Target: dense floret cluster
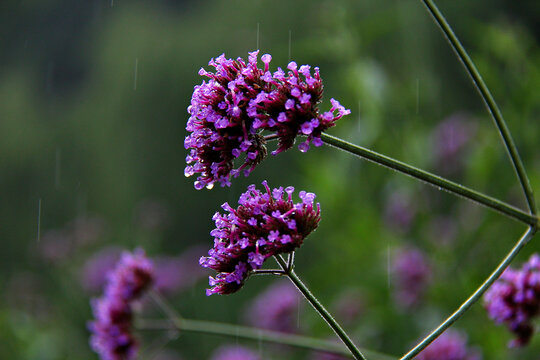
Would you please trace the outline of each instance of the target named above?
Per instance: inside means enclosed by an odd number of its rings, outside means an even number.
[[[210,277],[210,284],[212,288],[207,290],[207,295],[216,294],[230,294],[240,289],[246,279],[254,269],[259,269],[267,258],[272,256],[290,252],[301,246],[305,238],[317,227],[320,220],[320,207],[318,203],[314,206],[315,194],[300,190],[299,196],[302,201],[295,204],[292,199],[293,187],[270,189],[264,180],[265,193],[257,190],[254,185],[250,185],[247,191],[240,196],[239,205],[236,209],[225,203],[221,206],[227,214],[216,213],[213,218],[217,227],[210,232],[214,239],[214,246],[208,253],[208,257],[201,257],[200,262],[202,266],[218,271],[215,278]]]
[[[137,250],[133,253],[124,253],[115,269],[108,276],[108,280],[102,297],[92,300],[91,304],[93,309],[95,320],[89,323],[89,330],[91,331],[90,344],[93,350],[97,352],[103,360],[128,360],[136,358],[137,342],[132,333],[133,303],[149,288],[154,278],[152,265],[142,250]]]
[[[540,314],[540,255],[534,254],[522,268],[518,270],[508,268],[486,293],[484,296],[484,304],[489,316],[497,323],[506,325],[510,331],[517,337],[508,344],[512,347],[517,347],[527,345],[534,333],[534,327],[531,321]]]
[[[209,65],[215,68],[215,73],[200,68],[199,75],[210,78],[195,88],[188,111],[190,115],[186,128],[189,134],[185,139],[184,145],[189,151],[186,161],[185,176],[200,174],[195,183],[195,189],[212,188],[215,182],[219,182],[222,186],[229,186],[231,177],[236,176],[243,171],[247,176],[266,155],[265,140],[260,133],[265,130],[273,132],[279,139],[279,147],[271,154],[277,154],[292,147],[297,135],[307,135],[307,140],[299,145],[300,151],[307,151],[311,142],[319,147],[322,143],[320,137],[321,133],[334,125],[337,120],[351,112],[331,98],[331,110],[320,114],[318,106],[322,98],[323,86],[318,67],[312,75],[310,65],[297,66],[295,62],[288,63],[287,73],[279,67],[273,74],[269,71],[270,55],[265,53],[261,58],[265,68],[257,68],[259,50],[249,53],[247,64],[241,57],[235,60],[226,58],[223,54],[215,59],[210,60]],[[234,169],[234,160],[243,156],[243,164]]]

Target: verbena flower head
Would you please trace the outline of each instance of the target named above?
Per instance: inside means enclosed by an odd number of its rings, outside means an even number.
[[[509,347],[518,347],[528,344],[534,333],[533,319],[540,314],[540,255],[534,254],[518,271],[509,267],[484,295],[484,305],[488,312],[489,317],[499,324],[505,324],[508,328],[517,337],[509,343]]]
[[[301,296],[297,289],[289,281],[280,281],[271,286],[258,296],[250,306],[246,315],[248,322],[253,326],[265,329],[283,332],[293,333],[298,331],[297,321],[298,317]]]
[[[133,314],[132,305],[153,282],[153,270],[152,265],[142,250],[138,249],[133,253],[124,253],[115,269],[109,274],[102,298],[93,299],[91,303],[95,320],[89,323],[89,330],[91,331],[90,344],[93,350],[97,352],[103,360],[128,360],[136,358],[137,342],[132,333],[132,318]]]
[[[482,358],[481,354],[475,349],[472,350],[467,348],[467,341],[466,337],[456,331],[451,330],[447,330],[420,353],[415,358],[415,360],[481,360]]]
[[[240,289],[252,270],[261,268],[264,261],[272,256],[293,251],[301,245],[306,237],[317,227],[320,220],[320,207],[318,203],[314,206],[315,194],[302,191],[298,194],[302,202],[294,203],[292,199],[293,187],[270,189],[264,180],[265,193],[257,190],[254,185],[250,185],[247,191],[240,196],[238,208],[233,208],[226,202],[222,206],[226,213],[222,214],[218,212],[212,217],[217,227],[210,232],[214,239],[214,246],[208,253],[208,257],[201,257],[200,262],[201,266],[219,271],[215,278],[210,277],[210,284],[212,288],[207,290],[207,295],[216,294],[230,294]]]
[[[270,55],[266,54],[261,57],[263,68],[257,68],[259,50],[249,53],[248,62],[241,58],[228,59],[223,55],[209,61],[209,65],[215,68],[215,72],[209,72],[201,68],[199,74],[210,79],[195,87],[188,111],[190,115],[186,128],[189,133],[184,142],[185,148],[189,150],[185,172],[186,176],[199,174],[195,183],[196,189],[211,188],[217,181],[223,186],[229,186],[231,177],[236,176],[243,171],[247,176],[266,155],[266,147],[261,132],[267,130],[275,133],[279,139],[279,147],[273,154],[277,154],[292,147],[297,135],[306,135],[308,139],[299,146],[301,151],[308,151],[310,141],[317,146],[323,145],[320,139],[321,132],[335,125],[335,121],[350,113],[333,98],[330,111],[319,113],[318,106],[322,98],[323,87],[318,68],[312,74],[310,66],[304,64],[298,68],[295,62],[289,63],[287,73],[280,68],[273,73],[269,71]],[[236,169],[234,163],[238,157],[243,157],[243,163]]]

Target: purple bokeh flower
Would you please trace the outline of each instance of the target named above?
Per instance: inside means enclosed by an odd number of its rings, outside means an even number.
[[[214,237],[214,246],[208,253],[208,257],[201,257],[199,265],[219,271],[215,278],[210,277],[211,289],[207,289],[207,295],[216,294],[230,294],[240,289],[252,270],[261,268],[264,260],[272,256],[293,251],[300,246],[305,238],[317,227],[320,220],[320,207],[318,203],[314,207],[315,194],[300,191],[299,196],[302,201],[295,204],[292,199],[293,187],[269,189],[266,181],[262,182],[267,192],[264,193],[256,189],[254,185],[250,185],[247,191],[240,196],[238,208],[234,209],[227,202],[222,205],[227,214],[214,213],[213,219],[217,227],[209,233]]]
[[[428,262],[424,254],[421,250],[412,248],[398,250],[392,265],[392,273],[394,281],[394,296],[396,304],[401,308],[406,309],[410,308],[418,304],[426,289],[431,275],[431,270]]]
[[[366,300],[360,291],[354,289],[350,289],[339,295],[332,307],[335,315],[342,325],[351,325],[357,322],[360,316],[362,316],[366,309],[365,304]]]
[[[190,287],[202,278],[207,276],[207,272],[198,265],[197,258],[202,250],[202,246],[196,246],[187,249],[178,256],[165,256],[154,258],[154,265],[155,281],[154,288],[161,293],[175,293],[186,289]]]
[[[508,328],[517,337],[509,343],[509,347],[519,347],[528,344],[534,333],[534,327],[531,321],[540,314],[540,256],[534,253],[521,269],[516,270],[509,267],[484,295],[484,305],[488,313],[489,317],[499,324],[505,324]]]
[[[439,170],[445,174],[453,174],[461,170],[463,166],[464,156],[466,149],[475,133],[475,127],[468,115],[461,113],[456,113],[443,120],[435,129],[432,136],[436,164]]]
[[[236,345],[226,345],[222,346],[215,351],[214,352],[211,357],[211,360],[261,360],[261,357],[256,353],[248,348]]]
[[[410,228],[414,220],[417,211],[413,201],[409,195],[403,192],[395,191],[388,198],[385,205],[385,213],[384,218],[389,227],[396,231],[403,232],[407,232]]]
[[[246,313],[246,317],[249,324],[256,327],[277,331],[290,333],[294,333],[298,331],[298,327],[297,322],[301,297],[297,289],[289,281],[281,281],[272,285],[257,297],[251,305]]]
[[[103,288],[107,278],[107,274],[114,269],[121,255],[121,249],[115,246],[111,246],[102,249],[91,256],[84,264],[80,274],[81,284],[84,289],[89,292],[96,292]]]
[[[265,141],[260,133],[265,130],[273,132],[279,137],[279,147],[273,154],[277,154],[292,147],[297,135],[306,135],[308,139],[299,146],[301,151],[307,151],[310,141],[317,146],[323,145],[320,137],[321,133],[334,125],[337,120],[351,112],[331,98],[332,108],[323,114],[319,113],[318,106],[322,98],[323,87],[318,68],[312,74],[310,66],[304,64],[298,68],[295,62],[289,63],[287,73],[280,68],[272,74],[269,70],[271,55],[265,54],[261,58],[265,68],[257,68],[259,50],[249,53],[248,62],[241,58],[227,59],[223,54],[216,58],[210,60],[209,65],[215,68],[215,72],[209,72],[201,68],[199,74],[210,79],[196,86],[188,110],[190,116],[186,128],[189,134],[185,139],[184,145],[189,151],[186,161],[185,176],[200,174],[195,182],[195,189],[212,188],[215,182],[219,182],[222,186],[229,186],[231,177],[237,176],[242,170],[247,176],[266,155]],[[234,166],[235,159],[243,156],[243,164],[236,168]]]
[[[90,322],[88,326],[91,333],[90,344],[93,350],[98,353],[103,360],[128,360],[136,358],[137,342],[132,333],[133,302],[139,299],[152,283],[154,278],[152,265],[140,248],[131,253],[123,253],[115,269],[109,273],[103,296],[92,300],[91,303],[95,320]]]
[[[415,358],[415,360],[481,360],[482,357],[479,351],[475,349],[467,349],[467,338],[458,332],[451,330],[447,330],[420,353]]]

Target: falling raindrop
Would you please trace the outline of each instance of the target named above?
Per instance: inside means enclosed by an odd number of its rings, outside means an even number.
[[[416,82],[416,114],[419,114],[419,80],[417,77]]]
[[[60,184],[60,179],[61,159],[61,152],[59,148],[56,149],[55,166],[55,188],[58,189]]]
[[[289,30],[288,48],[288,64],[291,60],[291,48],[292,36],[292,32],[293,31]]]
[[[39,198],[38,203],[38,211],[37,228],[37,242],[41,241],[40,240],[40,236],[41,218],[41,212],[42,200],[43,199]]]
[[[391,277],[391,260],[390,245],[387,245],[387,285],[388,289],[390,289]]]
[[[138,58],[135,59],[134,76],[134,90],[138,89],[137,88],[137,84],[138,68]]]
[[[259,32],[260,28],[260,23],[257,23],[256,41],[256,49],[259,49],[259,38],[260,30]]]

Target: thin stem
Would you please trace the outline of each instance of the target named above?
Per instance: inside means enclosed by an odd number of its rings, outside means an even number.
[[[533,237],[537,230],[535,227],[530,227],[518,241],[512,249],[485,281],[457,310],[435,329],[424,339],[417,345],[402,357],[399,360],[409,360],[418,354],[463,315],[470,307],[476,303],[485,292],[500,276],[520,251],[529,241]]]
[[[531,226],[536,226],[540,224],[540,219],[535,215],[529,214],[508,204],[501,201],[444,178],[402,162],[368,149],[353,144],[328,134],[322,133],[321,138],[325,143],[358,156],[365,159],[423,181],[440,189],[443,189],[451,193],[459,195],[477,203],[497,211]]]
[[[472,60],[464,48],[441,12],[432,0],[421,0],[431,15],[446,37],[455,53],[464,66],[468,74],[471,78],[475,86],[482,98],[499,132],[511,161],[527,201],[529,209],[532,214],[536,214],[537,210],[532,189],[523,164],[506,123],[498,106]]]
[[[252,275],[283,275],[287,274],[282,270],[276,269],[255,269],[257,270],[252,270]]]
[[[154,320],[142,319],[137,321],[136,326],[138,330],[177,330],[183,333],[199,333],[229,337],[240,339],[256,341],[261,341],[285,345],[316,351],[320,351],[345,356],[352,357],[348,349],[339,343],[299,335],[261,329],[224,323],[217,322],[186,319],[180,319],[180,321],[168,320]],[[396,358],[391,356],[373,351],[362,350],[374,360],[396,360]]]
[[[326,309],[311,292],[296,274],[292,268],[287,267],[287,263],[279,256],[275,256],[275,259],[286,273],[289,278],[302,294],[328,324],[336,334],[343,342],[356,359],[367,360],[364,356],[348,336],[343,329]]]
[[[151,290],[150,289],[149,294],[152,299],[163,311],[168,318],[173,319],[177,319],[179,322],[182,318],[178,312],[173,308],[172,308],[166,300],[155,290]]]

